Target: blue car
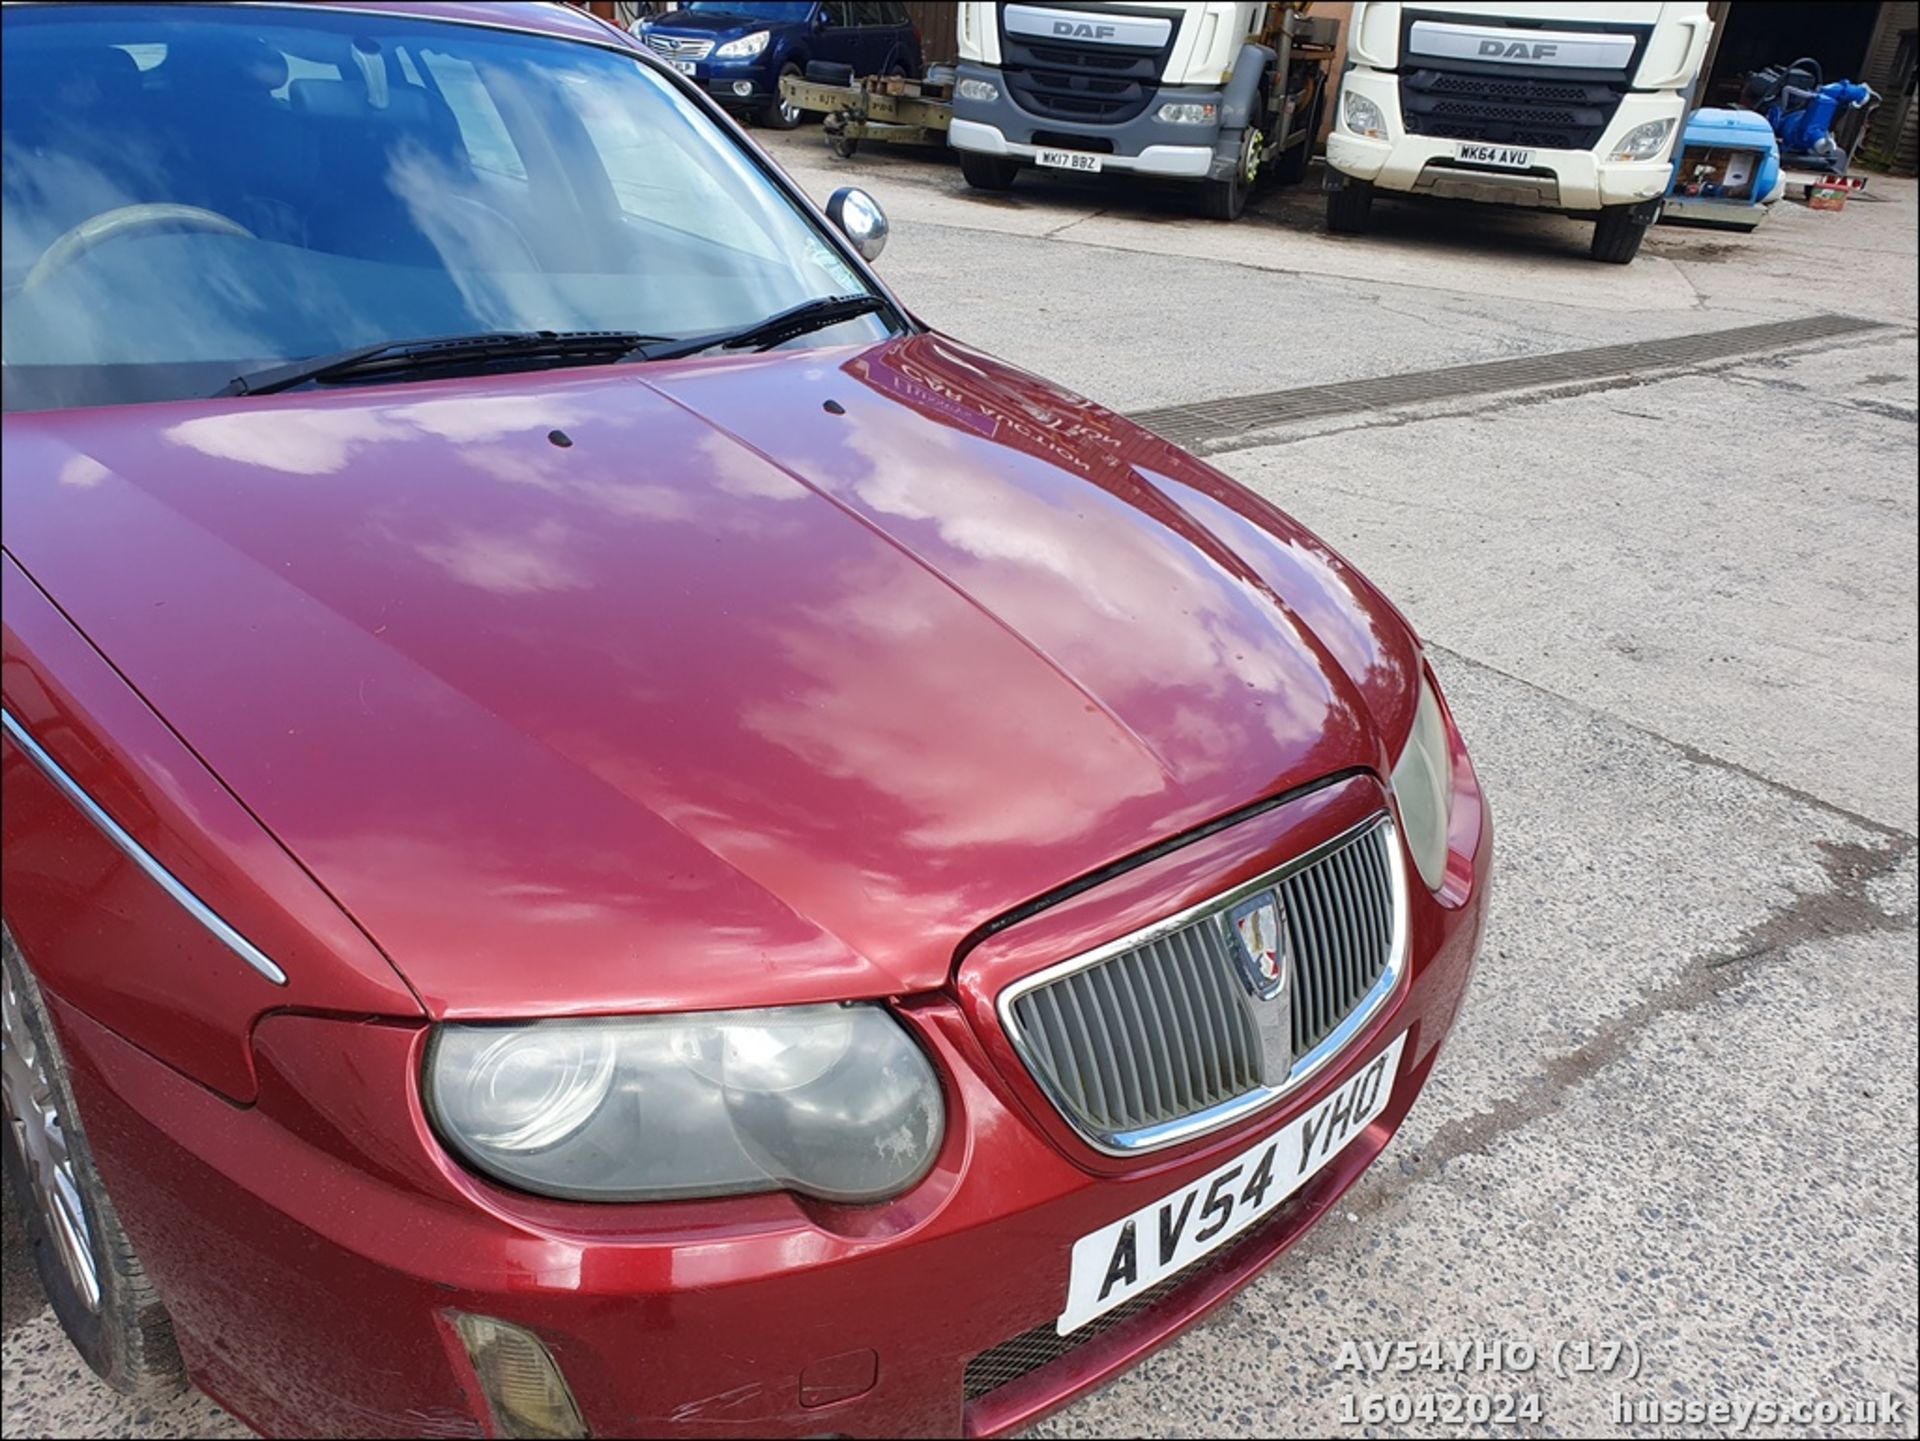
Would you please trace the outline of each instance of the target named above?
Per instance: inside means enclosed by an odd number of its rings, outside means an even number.
[[[787,130],[799,124],[803,113],[780,97],[779,80],[785,74],[803,74],[811,60],[849,65],[855,76],[883,74],[918,76],[923,68],[920,33],[898,0],[775,0],[774,4],[745,0],[694,0],[672,11],[637,22],[636,33],[657,54],[730,108],[751,113],[760,123]]]

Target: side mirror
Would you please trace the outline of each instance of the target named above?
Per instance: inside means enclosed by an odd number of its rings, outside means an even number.
[[[869,262],[876,261],[886,246],[890,228],[885,213],[877,201],[865,191],[855,187],[841,187],[832,194],[825,208],[827,217],[846,237],[861,256]]]
[[[815,10],[812,19],[813,28],[817,30],[828,28],[832,23],[827,7],[823,5]]]

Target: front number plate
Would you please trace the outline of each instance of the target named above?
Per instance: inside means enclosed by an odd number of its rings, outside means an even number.
[[[686,60],[674,59],[668,62],[677,72],[685,76],[696,76],[697,68],[694,62]]]
[[[1037,152],[1036,163],[1042,167],[1057,168],[1098,174],[1102,170],[1103,160],[1098,154],[1058,149],[1042,149]]]
[[[1471,143],[1461,143],[1456,146],[1456,159],[1463,162],[1507,168],[1526,169],[1532,166],[1532,153],[1530,149]]]
[[[1057,1334],[1066,1335],[1225,1244],[1278,1206],[1340,1153],[1388,1105],[1405,1039],[1404,1033],[1315,1108],[1197,1181],[1074,1242],[1067,1303],[1056,1323]]]

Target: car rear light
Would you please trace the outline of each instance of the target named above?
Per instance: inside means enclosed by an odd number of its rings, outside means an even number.
[[[488,1403],[497,1435],[513,1438],[583,1438],[589,1436],[567,1384],[541,1340],[521,1327],[487,1316],[451,1311],[447,1314],[466,1349]]]

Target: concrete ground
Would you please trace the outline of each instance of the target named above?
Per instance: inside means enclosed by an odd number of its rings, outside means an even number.
[[[1270,194],[1237,226],[1190,219],[1188,196],[1029,175],[1004,199],[970,195],[941,155],[874,148],[838,163],[805,131],[761,138],[816,196],[854,182],[880,197],[895,223],[882,271],[927,321],[1125,410],[1699,332],[1833,311],[1886,322],[1870,333],[1678,369],[1311,422],[1227,441],[1212,460],[1303,519],[1383,585],[1421,630],[1471,744],[1501,830],[1493,915],[1471,1001],[1426,1094],[1382,1161],[1331,1219],[1204,1325],[1037,1429],[1040,1436],[1296,1434],[1727,1434],[1732,1424],[1661,1422],[1647,1404],[1892,1402],[1889,1420],[1750,1424],[1749,1434],[1916,1434],[1916,197],[1913,183],[1881,180],[1837,216],[1785,204],[1753,237],[1661,227],[1628,269],[1588,262],[1585,226],[1558,218],[1386,209],[1367,238],[1325,236],[1313,188]],[[159,1437],[242,1433],[203,1398],[132,1408],[97,1385],[64,1345],[21,1260],[11,1213],[5,1255],[5,1433]],[[1524,1344],[1533,1367],[1464,1373],[1368,1369],[1362,1348],[1403,1341]],[[1467,1426],[1440,1408],[1499,1404],[1513,1396],[1520,1424]],[[1626,1347],[1615,1370],[1573,1368],[1581,1343]]]

